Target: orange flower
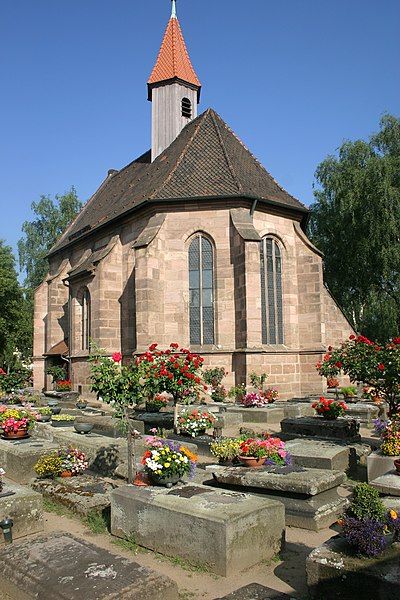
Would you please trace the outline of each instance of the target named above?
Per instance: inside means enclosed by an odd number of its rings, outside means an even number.
[[[192,453],[189,449],[184,446],[181,446],[180,449],[181,452],[186,455],[189,460],[195,462],[196,462],[198,458],[196,454]]]
[[[390,516],[393,520],[397,520],[398,516],[398,513],[394,510],[393,509],[389,511]]]

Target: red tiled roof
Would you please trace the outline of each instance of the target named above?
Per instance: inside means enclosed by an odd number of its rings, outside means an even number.
[[[177,78],[197,87],[201,87],[201,84],[192,65],[178,19],[175,17],[171,17],[168,24],[157,60],[148,82],[150,86],[161,82]]]

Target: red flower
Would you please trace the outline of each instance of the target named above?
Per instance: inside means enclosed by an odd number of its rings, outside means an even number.
[[[329,353],[330,352],[333,350],[332,346],[329,346],[328,349]]]
[[[158,345],[157,343],[153,343],[153,344],[149,346],[149,351],[152,352],[156,349]]]
[[[379,363],[377,368],[382,372],[385,370],[385,365],[383,363]]]
[[[335,364],[335,365],[337,368],[341,368],[342,367],[342,363],[341,361],[337,361]]]
[[[0,370],[0,375],[6,375],[6,373],[1,367]]]
[[[393,338],[392,342],[397,345],[400,345],[400,337],[397,337]]]
[[[356,338],[357,337],[353,334],[349,336],[350,341],[351,340],[355,340]]]
[[[112,360],[117,363],[120,363],[122,360],[122,354],[120,352],[116,352],[112,354]]]
[[[178,349],[179,345],[176,343],[172,343],[171,342],[170,347],[174,349]]]

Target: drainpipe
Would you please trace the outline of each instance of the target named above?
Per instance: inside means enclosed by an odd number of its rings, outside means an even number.
[[[253,202],[250,212],[250,216],[253,217],[254,213],[255,212],[258,201],[258,199],[255,199]]]

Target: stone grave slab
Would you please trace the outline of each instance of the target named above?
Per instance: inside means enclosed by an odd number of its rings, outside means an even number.
[[[19,600],[114,600],[118,599],[137,600],[178,600],[178,590],[175,582],[164,576],[129,559],[117,556],[88,542],[65,533],[52,533],[34,540],[6,547],[0,553],[0,588]]]
[[[372,421],[379,417],[379,408],[376,404],[359,403],[353,404],[348,404],[348,410],[346,413],[346,418],[355,418],[360,423],[365,426],[372,426]]]
[[[311,403],[307,402],[302,402],[288,401],[284,403],[284,414],[285,418],[295,418],[307,416],[314,416],[316,411],[312,408]]]
[[[367,559],[349,555],[346,541],[338,536],[333,538],[311,552],[306,561],[307,577],[310,598],[314,600],[355,600],[360,598],[364,600],[389,599],[399,598],[400,564],[400,544],[395,544],[377,558]]]
[[[211,572],[224,576],[228,576],[271,558],[279,552],[284,538],[284,505],[276,500],[260,498],[247,494],[217,490],[198,484],[177,485],[173,489],[151,486],[143,489],[132,486],[124,486],[112,491],[111,520],[111,533],[119,537],[125,537],[133,534],[139,545],[172,557],[180,557],[195,565],[206,566]]]
[[[44,527],[43,518],[42,495],[28,488],[21,486],[5,478],[3,493],[12,492],[12,495],[0,497],[0,520],[6,517],[10,517],[15,522],[12,531],[13,539],[15,539],[42,532]],[[0,532],[0,546],[4,543],[2,532]]]
[[[264,408],[248,408],[235,405],[227,408],[227,412],[237,413],[242,415],[242,421],[246,423],[258,423],[262,424],[275,423],[280,423],[284,416],[284,408],[283,403],[278,404],[280,405],[272,404]]]
[[[393,496],[400,496],[400,475],[397,475],[395,470],[380,476],[369,482],[371,486],[377,489],[381,494]]]
[[[301,439],[294,439],[286,442],[286,448],[292,456],[295,465],[311,468],[345,471],[349,468],[349,458],[350,450],[348,446],[342,446],[329,441]]]
[[[160,412],[156,413],[146,412],[135,412],[134,416],[135,420],[140,421],[144,424],[144,434],[150,434],[152,428],[171,430],[174,426],[174,414],[171,412]]]
[[[339,418],[335,420],[322,419],[321,417],[302,417],[300,418],[291,418],[283,419],[281,423],[281,429],[283,433],[293,438],[298,437],[318,438],[323,439],[339,440],[349,442],[357,442],[361,440],[359,432],[360,424],[354,419]]]
[[[100,513],[105,513],[110,509],[111,503],[111,491],[115,489],[116,485],[97,476],[84,475],[76,477],[68,478],[44,479],[37,479],[33,482],[31,487],[42,495],[63,505],[71,509],[78,514],[85,516],[94,511]]]
[[[342,472],[318,469],[309,469],[298,467],[291,471],[287,468],[277,469],[275,473],[270,471],[274,467],[266,467],[259,469],[251,469],[244,467],[212,467],[206,467],[207,472],[211,471],[216,486],[229,489],[250,492],[259,496],[277,499],[284,504],[286,525],[315,531],[328,527],[334,523],[349,503],[346,499],[338,495],[337,488],[347,477]]]
[[[37,476],[33,468],[40,456],[57,448],[57,443],[36,439],[32,437],[25,440],[17,440],[13,441],[0,439],[0,466],[5,470],[7,477],[20,484],[26,484]]]
[[[394,456],[392,457],[383,455],[380,450],[371,453],[367,458],[367,469],[368,481],[370,482],[379,477],[386,474],[394,469],[394,460],[400,460],[400,456]]]
[[[290,596],[287,595],[257,583],[252,583],[233,592],[223,597],[218,598],[215,600],[291,600]]]

